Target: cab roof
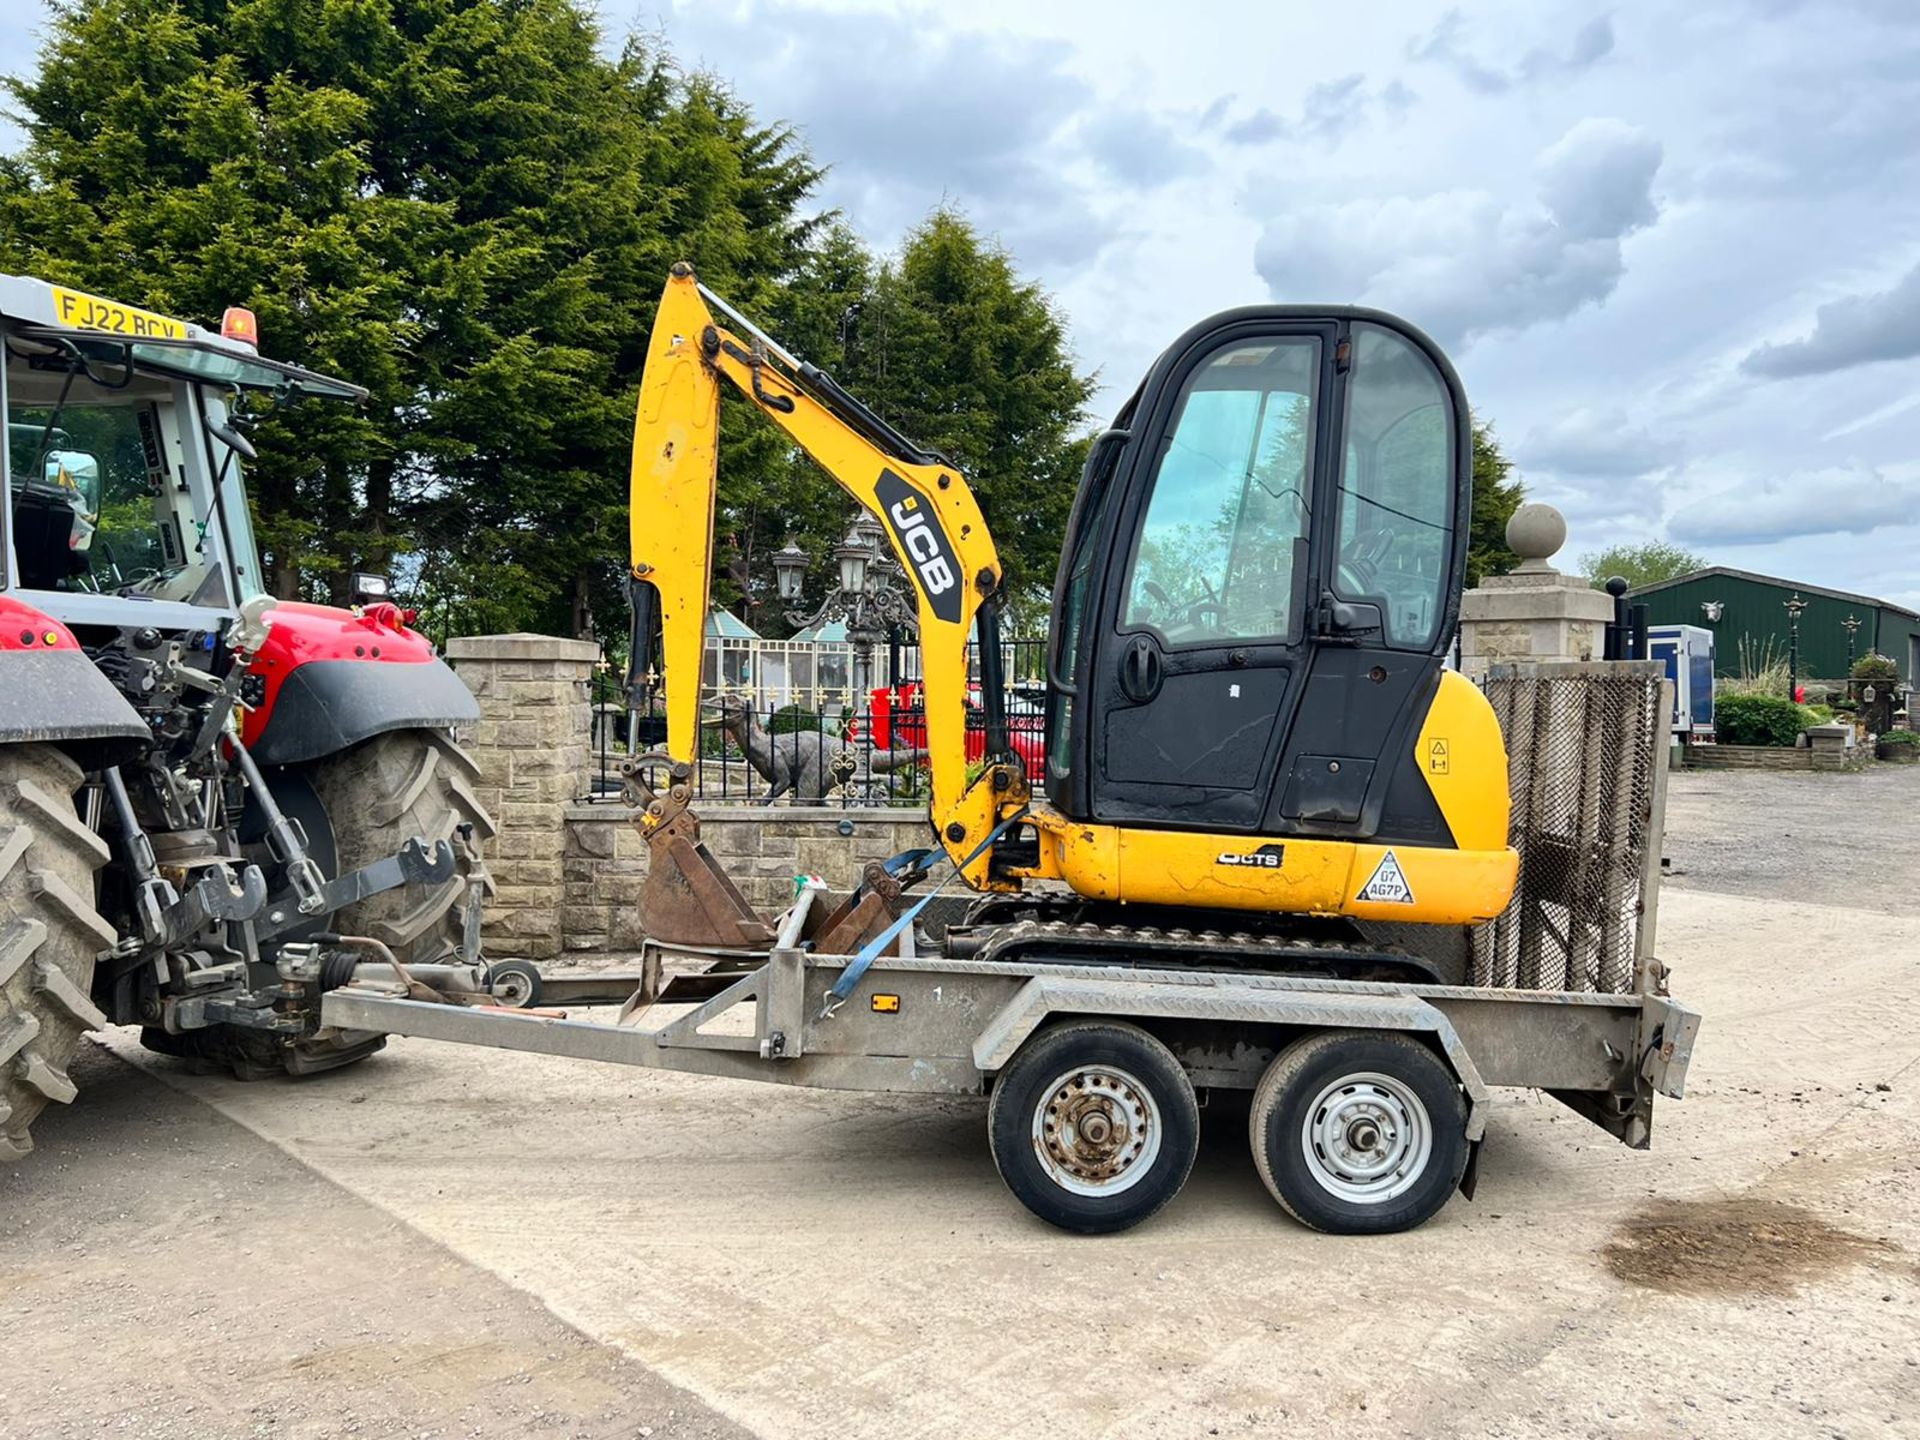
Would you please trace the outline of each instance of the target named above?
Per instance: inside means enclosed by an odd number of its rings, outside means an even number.
[[[0,323],[4,323],[10,349],[28,356],[69,356],[109,370],[123,368],[226,387],[364,401],[368,391],[349,382],[260,356],[254,347],[193,324],[96,295],[28,277],[0,274]]]

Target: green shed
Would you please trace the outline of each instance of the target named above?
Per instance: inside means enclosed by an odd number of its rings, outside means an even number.
[[[1840,680],[1848,674],[1850,660],[1874,650],[1895,660],[1903,683],[1912,686],[1920,672],[1920,614],[1877,598],[1716,565],[1628,592],[1630,600],[1646,604],[1651,625],[1688,624],[1714,631],[1716,673],[1735,676],[1742,671],[1743,645],[1756,666],[1769,657],[1785,661],[1791,632],[1786,602],[1796,595],[1806,603],[1798,624],[1799,673],[1803,680]],[[1850,636],[1848,620],[1858,622]]]

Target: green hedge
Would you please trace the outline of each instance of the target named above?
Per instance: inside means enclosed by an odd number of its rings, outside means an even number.
[[[1920,733],[1902,729],[1895,729],[1887,732],[1879,737],[1880,744],[1909,748],[1920,748]]]
[[[1801,708],[1792,701],[1782,696],[1758,695],[1728,695],[1717,698],[1715,709],[1716,735],[1720,743],[1791,748],[1806,723]]]

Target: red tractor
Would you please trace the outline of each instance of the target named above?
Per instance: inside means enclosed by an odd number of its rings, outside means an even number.
[[[370,1055],[382,1038],[320,1025],[319,998],[367,963],[477,960],[480,909],[488,884],[479,848],[493,824],[474,794],[475,766],[453,741],[452,727],[479,718],[473,698],[373,576],[356,577],[356,609],[276,602],[264,595],[241,470],[254,451],[239,428],[236,400],[253,394],[362,400],[355,386],[258,355],[250,313],[230,310],[220,333],[38,280],[0,275],[6,489],[0,527],[0,1160],[26,1153],[30,1123],[47,1102],[74,1098],[67,1067],[80,1031],[109,1023],[138,1024],[149,1048],[249,1077],[330,1069]]]

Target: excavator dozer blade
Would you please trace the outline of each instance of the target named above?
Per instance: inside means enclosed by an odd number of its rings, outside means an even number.
[[[773,944],[774,930],[748,903],[701,840],[699,820],[689,807],[691,791],[687,766],[672,762],[666,795],[656,793],[640,776],[644,766],[667,758],[655,754],[639,756],[625,767],[624,777],[631,797],[640,803],[633,822],[648,842],[649,868],[640,899],[642,929],[649,938],[663,944],[698,948],[763,949]]]

